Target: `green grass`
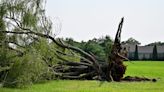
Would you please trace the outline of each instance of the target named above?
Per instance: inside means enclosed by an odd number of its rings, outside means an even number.
[[[24,89],[18,89],[4,88],[0,88],[0,92],[160,92],[164,90],[164,62],[160,62],[154,61],[155,62],[150,62],[144,61],[146,62],[140,61],[142,62],[137,62],[129,63],[131,62],[126,62],[127,67],[128,65],[126,75],[137,76],[154,78],[158,78],[158,81],[156,82],[106,82],[92,81],[88,81],[70,80],[59,80],[51,81],[46,83],[40,84],[36,84],[28,88]]]

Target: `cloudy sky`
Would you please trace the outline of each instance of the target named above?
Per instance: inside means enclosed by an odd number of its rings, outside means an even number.
[[[77,41],[86,40],[84,41],[91,39],[95,37],[98,38],[106,35],[110,35],[113,39],[114,38],[118,25],[120,21],[121,17],[124,17],[125,19],[122,31],[122,40],[126,40],[131,37],[132,37],[139,41],[143,45],[153,42],[158,41],[164,41],[164,0],[47,0],[46,9],[46,14],[52,19],[53,23],[54,29],[58,35],[58,37],[70,37]],[[61,31],[59,31],[60,29],[61,27]]]

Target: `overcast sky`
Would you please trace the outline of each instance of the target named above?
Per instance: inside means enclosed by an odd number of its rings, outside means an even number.
[[[164,41],[164,0],[47,0],[46,9],[46,14],[52,19],[54,28],[59,37],[70,37],[77,41],[85,40],[84,41],[91,39],[95,37],[98,38],[106,35],[110,35],[113,39],[114,38],[118,25],[120,21],[121,17],[124,17],[125,19],[122,31],[122,41],[126,40],[131,37],[132,37],[139,41],[143,45],[153,42],[158,41]],[[61,33],[60,30],[59,26],[61,22]]]

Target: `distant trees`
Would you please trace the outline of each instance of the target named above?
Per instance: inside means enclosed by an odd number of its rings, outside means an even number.
[[[72,45],[80,48],[89,53],[91,53],[100,58],[101,60],[99,61],[105,61],[108,59],[105,57],[109,56],[112,48],[113,41],[110,36],[104,36],[106,37],[97,38],[93,38],[92,40],[77,42],[75,41],[71,38],[66,38],[65,41],[66,42]]]
[[[98,43],[102,46],[105,53],[106,57],[109,56],[111,56],[111,52],[110,54],[112,47],[113,42],[114,43],[111,37],[107,35],[107,36],[100,38]],[[107,57],[106,59],[108,59]]]
[[[123,41],[122,44],[129,44],[136,45],[140,45],[141,43],[133,38],[132,37],[130,38],[126,41]]]
[[[164,46],[164,42],[162,42],[158,41],[160,42],[155,42],[145,45],[148,46],[152,46],[156,45],[160,46]]]

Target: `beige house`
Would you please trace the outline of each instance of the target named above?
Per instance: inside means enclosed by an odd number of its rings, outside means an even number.
[[[152,59],[153,51],[154,46],[138,46],[138,56],[139,60],[151,60]],[[134,59],[134,57],[135,49],[136,45],[132,45],[128,44],[130,45],[125,44],[127,45],[122,45],[123,49],[125,47],[128,52],[128,58],[132,60]],[[157,51],[158,55],[157,53],[158,59],[159,60],[164,60],[164,46],[157,46]]]

